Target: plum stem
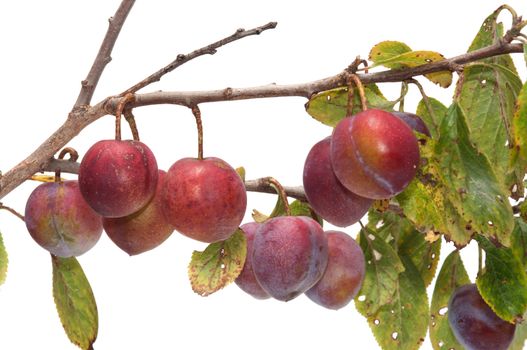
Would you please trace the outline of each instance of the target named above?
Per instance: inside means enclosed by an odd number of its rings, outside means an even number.
[[[271,177],[264,178],[269,184],[271,186],[274,188],[281,199],[283,203],[285,211],[287,216],[291,216],[291,211],[287,196],[287,194],[283,187],[275,178]]]
[[[78,152],[73,148],[71,147],[66,147],[62,149],[58,156],[58,159],[63,160],[66,155],[69,155],[69,161],[74,162],[75,162],[78,160],[79,156]]]
[[[124,114],[125,118],[129,125],[133,138],[134,141],[140,141],[139,133],[135,119],[135,117],[131,109],[125,109]]]
[[[481,275],[483,268],[483,251],[481,247],[481,246],[478,245],[478,275]]]
[[[366,111],[368,109],[367,105],[367,101],[365,95],[364,87],[360,79],[357,75],[352,73],[348,73],[347,79],[348,87],[348,98],[347,115],[350,116],[352,115],[353,103],[353,96],[354,86],[356,87],[359,93],[362,111]]]
[[[201,160],[203,159],[203,128],[201,116],[201,112],[198,106],[199,105],[192,105],[191,109],[196,121],[196,125],[198,134],[198,159]]]
[[[116,119],[115,126],[115,140],[120,141],[121,139],[121,117],[124,109],[126,105],[127,104],[135,99],[134,95],[128,92],[118,104],[117,106],[115,115]]]

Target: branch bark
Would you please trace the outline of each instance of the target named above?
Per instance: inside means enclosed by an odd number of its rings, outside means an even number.
[[[136,0],[123,0],[113,17],[109,18],[109,26],[98,53],[92,66],[85,80],[81,82],[82,87],[74,107],[74,109],[84,105],[89,105],[99,80],[106,66],[111,60],[111,53],[126,19]]]

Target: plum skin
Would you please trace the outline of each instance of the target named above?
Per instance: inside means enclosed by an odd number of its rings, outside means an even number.
[[[165,214],[168,220],[175,228],[179,232],[193,239],[207,243],[211,243],[227,239],[237,230],[245,214],[247,197],[244,184],[237,172],[227,163],[219,158],[211,157],[203,159],[185,158],[176,161],[167,172],[167,178],[164,188],[164,204]]]
[[[331,139],[331,158],[334,172],[341,183],[351,191],[363,197],[375,199],[384,199],[392,197],[401,192],[415,176],[420,159],[417,139],[414,135],[411,128],[404,122],[390,113],[376,109],[370,109],[341,120],[334,130]]]
[[[139,141],[127,140],[120,141],[116,140],[103,140],[94,144],[86,153],[81,162],[79,170],[79,183],[82,194],[90,206],[103,217],[124,217],[138,211],[148,203],[154,194],[158,178],[157,162],[153,153],[146,145]]]
[[[281,216],[267,220],[256,231],[253,244],[252,259],[253,269],[257,280],[264,290],[274,298],[283,301],[292,300],[312,287],[321,277],[326,267],[328,258],[328,245],[324,232],[319,224],[311,218],[303,216]]]
[[[448,320],[452,330],[457,340],[468,350],[506,350],[512,342],[514,335],[516,326],[503,320],[496,315],[493,310],[489,307],[481,296],[475,284],[468,284],[457,288],[450,298],[448,309]]]
[[[359,221],[367,212],[373,202],[372,199],[361,197],[350,191],[339,182],[333,171],[330,155],[330,149],[331,137],[327,137],[314,145],[308,154],[304,165],[303,178],[303,184],[306,197],[309,203],[315,212],[325,220],[334,225],[341,227],[345,227],[353,224]]]
[[[235,282],[240,289],[257,299],[263,300],[271,297],[261,286],[254,275],[252,256],[254,237],[256,231],[261,224],[256,222],[250,222],[244,224],[240,227],[245,234],[247,245],[247,253],[244,266],[239,276],[235,280]]]
[[[399,112],[395,111],[391,113],[403,121],[413,130],[425,135],[429,137],[432,137],[428,128],[421,118],[417,115],[412,113],[406,112]]]
[[[59,257],[69,257],[82,255],[93,247],[99,239],[102,233],[102,219],[85,201],[80,192],[78,182],[73,180],[40,184],[29,196],[25,209],[25,220],[26,226],[32,238],[41,246],[52,254]]]
[[[166,240],[174,230],[174,228],[165,217],[163,207],[164,205],[162,192],[164,183],[166,179],[166,172],[160,169],[158,175],[158,180],[155,193],[149,203],[137,212],[125,217],[117,218],[103,218],[103,227],[109,237],[117,246],[130,255],[136,255],[150,250],[158,246]]]
[[[365,275],[365,259],[362,250],[355,240],[345,233],[338,231],[327,231],[326,234],[328,242],[328,263],[325,271],[320,280],[311,288],[305,293],[311,300],[320,305],[329,309],[337,310],[345,306],[357,295],[361,288]]]

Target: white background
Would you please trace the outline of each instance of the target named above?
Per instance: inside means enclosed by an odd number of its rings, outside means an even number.
[[[216,55],[199,58],[183,66],[146,90],[194,90],[305,82],[337,74],[358,55],[366,58],[371,47],[382,40],[401,40],[414,49],[436,50],[449,57],[465,52],[484,18],[501,4],[497,1],[286,1],[171,1],[152,0],[136,2],[114,50],[113,59],[102,77],[93,102],[120,92],[172,60],[180,53],[186,53],[230,34],[239,27],[250,28],[278,20],[278,28],[256,37],[250,37],[220,49]],[[100,328],[96,350],[119,349],[376,349],[377,345],[365,321],[351,305],[337,312],[324,309],[302,296],[288,303],[271,300],[257,301],[232,285],[205,299],[192,292],[185,272],[193,249],[203,250],[204,245],[174,233],[162,246],[150,252],[131,258],[121,251],[104,235],[94,249],[79,258],[92,285],[99,308]],[[54,1],[20,0],[0,3],[0,169],[5,173],[33,150],[62,123],[76,99],[81,81],[86,75],[106,30],[108,17],[114,13],[119,1]],[[313,144],[330,133],[330,129],[315,121],[305,111],[303,98],[276,98],[202,105],[205,133],[205,155],[221,157],[235,167],[244,165],[248,179],[272,175],[286,185],[300,185],[304,158]],[[73,349],[61,327],[51,295],[51,266],[49,254],[33,242],[21,221],[4,211],[0,213],[0,230],[3,234],[10,261],[7,281],[0,289],[0,349]],[[196,155],[195,121],[188,109],[174,106],[140,108],[135,111],[142,139],[156,154],[160,168],[166,169],[179,158]],[[105,117],[88,127],[69,144],[83,154],[95,141],[113,137],[113,117]],[[2,200],[23,213],[26,199],[37,183],[27,182]],[[245,221],[251,220],[250,209],[271,211],[275,196],[250,193]],[[429,94],[448,104],[453,90],[444,91],[422,80]],[[472,246],[462,252],[471,277],[475,277],[476,257]],[[396,98],[400,84],[383,84],[382,88],[390,98]],[[407,103],[408,110],[414,110],[419,97],[413,87]],[[525,1],[515,0],[508,2],[521,13],[527,14]],[[441,261],[453,247],[445,244]],[[356,236],[357,227],[349,227],[345,231]],[[523,61],[517,60],[521,73],[525,73]],[[505,14],[501,17],[508,24],[511,18]],[[432,349],[427,340],[422,349]]]

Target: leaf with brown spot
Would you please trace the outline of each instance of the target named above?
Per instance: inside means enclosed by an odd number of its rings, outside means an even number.
[[[245,235],[241,229],[238,229],[233,235],[226,240],[210,244],[203,252],[194,251],[188,269],[188,273],[192,288],[194,292],[202,296],[207,296],[219,290],[235,280],[241,272],[246,258],[246,252],[247,248]]]

